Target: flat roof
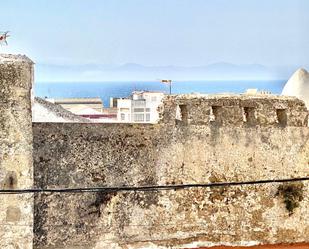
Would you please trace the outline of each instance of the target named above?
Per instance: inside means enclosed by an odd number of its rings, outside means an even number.
[[[144,90],[140,91],[133,91],[132,94],[133,94],[136,93],[134,94],[148,93],[155,93],[166,94],[164,92],[160,91],[151,91]]]
[[[97,97],[98,98],[68,98],[54,99],[54,102],[58,104],[70,104],[79,103],[96,104],[101,104],[103,103],[101,98]]]

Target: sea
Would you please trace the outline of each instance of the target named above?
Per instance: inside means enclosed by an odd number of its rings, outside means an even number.
[[[110,81],[108,82],[35,82],[34,95],[43,98],[64,98],[95,97],[99,97],[103,100],[104,106],[109,106],[110,97],[127,97],[134,91],[144,90],[153,91],[161,91],[169,94],[169,86],[163,83],[156,81],[127,81],[117,82]],[[222,93],[243,93],[250,88],[254,88],[261,90],[269,91],[274,94],[280,94],[287,80],[268,80],[263,81],[259,80],[240,80],[236,81],[176,81],[172,83],[172,94],[199,93],[205,94]]]

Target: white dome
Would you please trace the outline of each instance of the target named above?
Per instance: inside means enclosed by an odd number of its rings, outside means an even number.
[[[304,69],[298,69],[292,76],[285,85],[282,92],[282,95],[293,96],[295,96],[304,101],[308,109],[309,109],[309,73]]]

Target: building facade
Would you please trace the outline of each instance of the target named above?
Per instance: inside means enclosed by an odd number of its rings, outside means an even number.
[[[158,121],[159,115],[157,109],[161,103],[165,93],[159,92],[141,91],[133,92],[130,98],[123,98],[117,99],[117,120],[120,122],[126,122],[147,123],[154,123]]]

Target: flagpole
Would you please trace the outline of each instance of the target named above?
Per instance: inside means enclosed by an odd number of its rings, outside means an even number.
[[[169,92],[171,96],[172,92],[172,87],[171,84],[172,86],[172,81],[170,79],[169,82]]]

